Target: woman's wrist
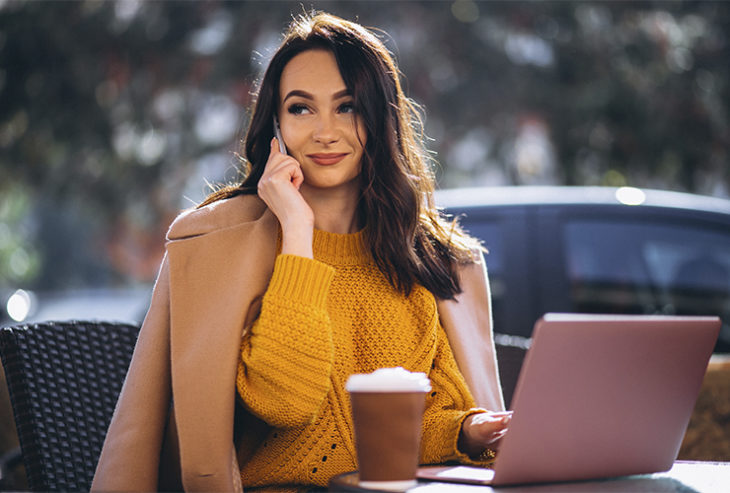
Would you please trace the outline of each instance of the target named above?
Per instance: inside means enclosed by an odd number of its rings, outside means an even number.
[[[495,458],[496,454],[495,450],[479,442],[470,441],[464,437],[464,433],[462,428],[457,446],[459,451],[467,455],[473,460],[481,462],[489,461]]]
[[[282,254],[290,254],[308,258],[313,258],[313,225],[307,225],[299,223],[295,226],[288,226],[282,225]]]
[[[466,417],[462,424],[457,444],[459,450],[472,458],[477,458],[485,449],[482,444],[472,438],[469,432],[474,415],[473,414]]]

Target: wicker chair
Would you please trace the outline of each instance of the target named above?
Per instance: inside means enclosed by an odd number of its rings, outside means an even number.
[[[132,354],[139,330],[138,326],[122,323],[73,321],[69,322],[53,322],[7,327],[0,330],[0,354],[4,368],[30,490],[37,491],[88,491],[105,436]]]

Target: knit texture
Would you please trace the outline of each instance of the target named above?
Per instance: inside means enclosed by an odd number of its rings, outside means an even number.
[[[242,357],[238,368],[237,387],[246,409],[272,426],[267,436],[251,450],[241,455],[251,458],[240,466],[244,487],[315,485],[325,486],[333,475],[357,469],[349,396],[344,387],[349,374],[370,372],[382,367],[402,366],[411,371],[427,373],[432,383],[423,422],[421,463],[439,463],[451,460],[471,462],[456,446],[462,421],[473,412],[474,401],[458,368],[438,318],[436,301],[429,291],[417,284],[407,297],[392,288],[365,249],[361,233],[340,235],[314,230],[314,260],[291,255],[278,255],[258,319],[242,341]]]

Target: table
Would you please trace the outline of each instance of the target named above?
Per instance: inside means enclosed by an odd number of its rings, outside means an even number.
[[[407,490],[408,492],[425,493],[489,493],[493,492],[510,493],[569,493],[573,492],[602,493],[634,492],[683,493],[723,493],[730,492],[730,462],[719,462],[676,461],[671,469],[666,472],[584,482],[558,483],[526,486],[492,487],[439,482],[419,481],[417,485]],[[357,483],[357,471],[335,476],[330,482],[330,491],[348,491],[355,492],[376,491],[360,488]]]

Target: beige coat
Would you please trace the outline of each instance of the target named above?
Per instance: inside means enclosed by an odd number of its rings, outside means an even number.
[[[258,315],[262,298],[273,270],[277,247],[278,221],[257,196],[239,196],[181,214],[170,227],[165,255],[151,301],[104,445],[92,486],[93,491],[153,491],[163,487],[193,491],[232,491],[241,489],[233,439],[236,373],[242,331],[250,326]],[[498,377],[489,306],[489,290],[483,261],[464,268],[460,274],[463,292],[455,301],[439,301],[438,310],[458,364],[478,404],[491,410],[502,410],[504,406]]]

